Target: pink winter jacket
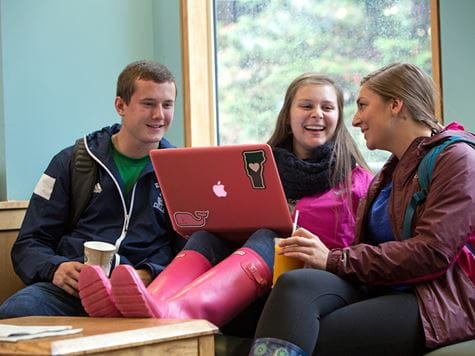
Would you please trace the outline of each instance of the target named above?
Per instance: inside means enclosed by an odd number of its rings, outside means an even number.
[[[348,201],[343,195],[342,186],[340,185],[322,194],[317,194],[302,198],[298,201],[295,207],[294,214],[295,210],[299,210],[298,226],[305,228],[318,236],[325,244],[329,248],[340,248],[348,246],[353,242],[354,238],[356,211],[360,200],[366,196],[367,190],[372,178],[372,174],[357,165],[352,172],[351,207]]]

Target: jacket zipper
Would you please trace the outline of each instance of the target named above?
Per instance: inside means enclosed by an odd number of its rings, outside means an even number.
[[[135,183],[133,188],[131,201],[128,213],[124,197],[119,184],[116,179],[113,175],[111,171],[93,154],[89,148],[87,143],[86,136],[84,136],[84,141],[86,150],[95,161],[109,174],[113,181],[118,191],[119,195],[121,199],[122,205],[124,212],[124,221],[121,233],[119,237],[115,243],[116,248],[115,261],[115,267],[120,263],[120,257],[118,253],[117,253],[120,247],[121,242],[123,241],[127,233],[130,219],[134,202],[135,192],[137,182]]]
[[[132,213],[133,205],[134,203],[135,193],[137,182],[136,182],[133,187],[131,201],[129,209],[129,213],[125,212],[125,219],[123,227],[121,234],[117,240],[116,243],[116,250],[118,251],[119,248],[121,243],[125,238],[127,233],[130,220]],[[122,198],[122,193],[119,186],[119,191]],[[125,201],[124,203],[124,208],[125,206]]]

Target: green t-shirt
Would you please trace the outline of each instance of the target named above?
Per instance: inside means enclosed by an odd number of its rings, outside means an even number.
[[[116,148],[112,145],[113,158],[123,182],[124,182],[124,193],[128,194],[133,187],[144,167],[150,162],[150,158],[148,155],[144,157],[136,159],[125,156],[115,149]]]

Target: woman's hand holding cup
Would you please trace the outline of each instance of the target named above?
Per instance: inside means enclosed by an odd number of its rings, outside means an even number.
[[[330,251],[316,235],[303,228],[298,228],[290,237],[282,240],[279,245],[281,249],[278,253],[290,257],[297,259],[305,263],[306,266],[319,269],[325,270],[329,252]]]

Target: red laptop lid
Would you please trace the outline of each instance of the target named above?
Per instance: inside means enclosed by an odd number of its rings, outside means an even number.
[[[284,237],[290,236],[292,225],[290,214],[270,145],[262,144],[242,145],[165,149],[152,150],[150,155],[173,227],[180,235],[187,237],[197,230],[206,230],[228,240],[241,244],[255,231],[261,228],[270,228]]]

